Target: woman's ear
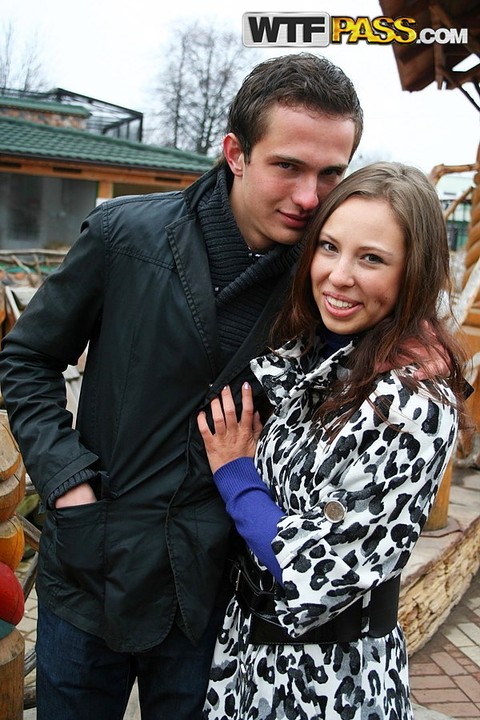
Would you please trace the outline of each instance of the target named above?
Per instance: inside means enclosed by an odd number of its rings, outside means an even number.
[[[224,137],[223,144],[223,149],[225,158],[233,174],[237,176],[242,176],[244,168],[244,154],[236,135],[233,133],[229,133]]]

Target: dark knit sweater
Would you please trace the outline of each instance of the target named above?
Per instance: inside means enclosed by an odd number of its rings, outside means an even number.
[[[210,273],[216,299],[218,330],[223,362],[227,362],[241,344],[248,334],[279,278],[288,268],[293,266],[299,254],[299,246],[276,245],[265,254],[256,254],[249,249],[238,228],[230,206],[226,173],[220,169],[215,189],[201,200],[198,207],[199,220],[204,237],[209,259]]]

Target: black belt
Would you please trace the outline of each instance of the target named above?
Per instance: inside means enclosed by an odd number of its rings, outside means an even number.
[[[368,607],[362,608],[362,598],[358,599],[333,619],[297,637],[291,636],[279,623],[275,612],[273,587],[276,582],[271,574],[258,568],[248,554],[242,555],[232,563],[230,575],[231,580],[234,585],[237,600],[245,615],[251,616],[249,642],[255,644],[313,644],[353,642],[364,636],[376,638],[385,636],[395,628],[397,621],[400,586],[400,574],[372,589]],[[370,619],[367,633],[362,633],[362,624],[366,614]]]

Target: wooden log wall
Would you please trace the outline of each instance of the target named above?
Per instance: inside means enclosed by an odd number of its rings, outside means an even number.
[[[473,180],[473,189],[471,197],[471,217],[466,247],[465,268],[464,283],[465,285],[480,256],[480,143],[477,153],[476,171]],[[474,315],[469,318],[470,322],[480,325],[480,315]],[[480,290],[473,307],[480,309]]]

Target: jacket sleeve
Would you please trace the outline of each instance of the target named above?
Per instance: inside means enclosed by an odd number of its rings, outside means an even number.
[[[381,582],[399,574],[407,562],[430,510],[444,471],[454,446],[457,429],[456,410],[419,393],[411,393],[399,382],[392,384],[381,383],[371,400],[374,404],[381,400],[383,408],[387,408],[389,424],[381,421],[366,402],[329,447],[317,449],[321,455],[309,494],[314,500],[302,514],[290,514],[278,523],[279,531],[272,545],[282,570],[284,590],[278,593],[277,612],[281,623],[293,634],[299,634],[332,618],[361,596],[368,600],[368,592]]]
[[[102,233],[102,214],[101,207],[94,211],[83,224],[79,238],[69,251],[61,266],[46,279],[3,342],[3,348],[0,354],[0,384],[12,431],[18,443],[27,470],[45,504],[51,493],[77,472],[93,464],[97,459],[96,455],[83,446],[78,432],[72,428],[72,415],[66,408],[65,382],[62,374],[68,365],[75,365],[101,320],[104,276],[105,278],[105,254]]]

